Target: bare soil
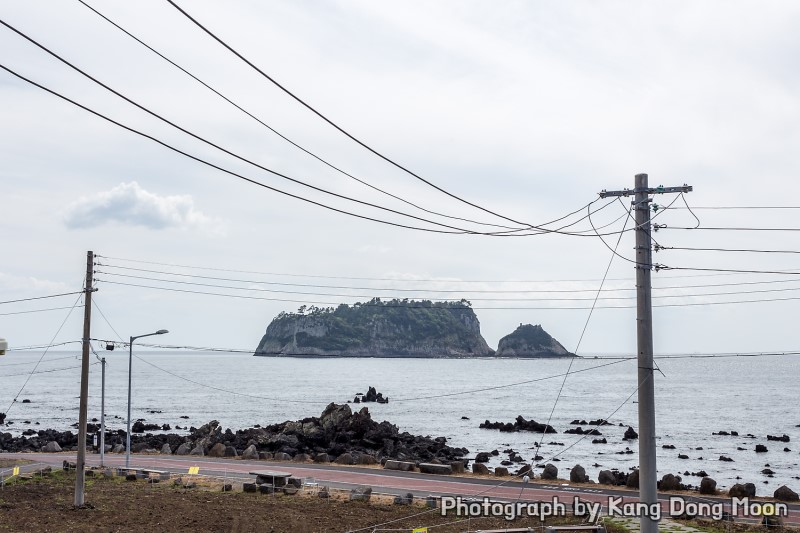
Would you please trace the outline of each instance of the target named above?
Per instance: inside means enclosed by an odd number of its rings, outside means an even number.
[[[110,478],[98,477],[86,479],[86,507],[74,509],[74,474],[57,471],[50,476],[13,480],[0,493],[0,531],[27,532],[129,532],[148,531],[191,532],[341,532],[364,528],[369,533],[375,525],[392,522],[382,527],[410,531],[415,527],[440,526],[432,530],[438,533],[454,533],[468,530],[516,527],[541,527],[542,523],[534,518],[519,519],[512,522],[499,518],[473,518],[468,522],[457,516],[443,516],[420,505],[400,506],[391,504],[391,500],[374,496],[369,503],[347,501],[346,492],[337,498],[325,499],[302,493],[291,496],[242,493],[240,484],[231,492],[222,492],[220,483],[210,483],[190,490],[170,481],[153,484],[142,481],[126,481],[120,477]]]

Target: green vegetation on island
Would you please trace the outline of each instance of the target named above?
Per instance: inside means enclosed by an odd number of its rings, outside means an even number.
[[[556,340],[545,331],[540,325],[521,324],[515,331],[501,339],[498,346],[497,356],[504,357],[576,357],[573,353],[569,352]]]
[[[442,302],[423,300],[396,299],[385,301],[375,298],[367,302],[325,308],[301,306],[296,313],[282,312],[270,323],[254,355],[320,356],[443,357],[461,357],[490,356],[494,354],[481,335],[479,321],[467,300]]]

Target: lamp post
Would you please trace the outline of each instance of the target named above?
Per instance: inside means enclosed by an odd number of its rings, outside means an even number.
[[[105,381],[106,361],[105,357],[101,358],[95,353],[97,359],[101,362],[102,371],[101,388],[101,433],[99,441],[100,447],[100,466],[104,468],[105,436],[105,410],[104,406],[105,402]]]
[[[152,333],[130,337],[129,348],[128,400],[127,409],[127,421],[126,444],[126,460],[125,464],[126,468],[129,468],[131,445],[131,395],[132,362],[132,351],[134,340],[144,337],[169,333],[168,330],[162,329]]]

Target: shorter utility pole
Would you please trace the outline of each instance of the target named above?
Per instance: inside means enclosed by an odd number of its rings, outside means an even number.
[[[635,179],[635,186],[633,190],[613,191],[603,191],[598,194],[602,198],[634,195],[633,206],[636,225],[636,248],[637,328],[639,451],[639,478],[640,502],[646,504],[648,508],[658,504],[656,455],[655,407],[654,394],[652,304],[651,284],[652,258],[652,241],[650,215],[650,194],[678,193],[691,192],[693,187],[684,184],[680,187],[664,187],[648,188],[648,174],[636,174]],[[643,514],[641,518],[641,533],[658,533],[658,521]]]
[[[79,508],[85,504],[85,463],[87,432],[88,385],[91,326],[91,298],[93,290],[93,265],[94,256],[92,251],[88,251],[87,255],[84,300],[84,318],[82,344],[82,353],[78,431],[78,445],[76,465],[76,479],[74,505]]]

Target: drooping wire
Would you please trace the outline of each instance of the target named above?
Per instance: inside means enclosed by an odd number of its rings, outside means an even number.
[[[84,292],[78,292],[79,295],[55,333],[48,346],[42,353],[36,364],[14,397],[6,412],[6,414],[10,411],[11,407],[16,403],[18,398],[22,393],[41,362],[46,355],[69,318],[80,300]]]
[[[0,301],[0,304],[16,303],[36,300],[52,298],[80,294],[84,293],[81,291],[74,292],[62,293],[57,294],[26,298],[11,300],[4,301]]]
[[[35,313],[71,309],[70,305],[69,306],[61,307],[38,309],[30,310],[4,313],[0,313],[0,316],[15,315]],[[83,305],[78,305],[77,308],[83,307]]]
[[[262,120],[183,67],[137,37],[83,0],[77,0],[83,5],[106,21],[173,66],[251,118],[288,143],[337,172],[383,194],[400,201],[415,208],[434,215],[479,225],[489,226],[511,230],[524,229],[482,222],[441,213],[425,208],[399,196],[384,190],[343,170],[284,135]]]
[[[581,344],[586,332],[601,293],[605,280],[609,273],[615,256],[619,255],[616,251],[621,241],[624,231],[619,234],[615,247],[612,249],[612,253],[590,309],[573,353],[578,354]],[[552,408],[549,414],[545,427],[549,426],[569,375],[575,359],[575,357],[571,357],[568,367],[560,386]],[[541,446],[546,432],[543,432],[537,447],[537,449]],[[623,231],[627,225],[628,218],[626,217],[623,226]]]
[[[252,184],[295,199],[342,214],[365,220],[401,228],[434,233],[461,235],[483,235],[499,237],[522,237],[552,233],[560,233],[579,236],[595,236],[542,228],[533,233],[481,232],[457,228],[453,230],[445,230],[407,225],[401,223],[384,220],[340,209],[314,200],[279,189],[240,174],[183,151],[153,136],[121,123],[24,76],[4,65],[0,64],[1,68],[13,76],[80,108],[106,121],[130,132],[150,140],[168,149],[204,165]],[[412,215],[334,193],[308,184],[304,184],[316,190],[358,203],[391,212],[442,227],[449,228],[454,227],[437,222],[431,221]],[[303,184],[300,181],[264,167],[259,167],[279,176]]]
[[[343,210],[273,187],[232,171],[190,154],[152,136],[121,123],[73,100],[59,93],[23,76],[4,65],[0,64],[1,68],[13,76],[78,107],[106,121],[130,132],[150,140],[170,150],[209,167],[238,178],[250,183],[292,198],[336,212],[354,217],[387,225],[420,231],[450,234],[464,234],[469,232],[461,231],[452,231],[412,226],[379,219]]]
[[[431,187],[448,196],[465,204],[518,225],[541,229],[538,226],[521,222],[500,214],[464,199],[436,185],[379,152],[355,137],[282,85],[250,61],[203,25],[179,6],[172,0],[166,0],[177,10],[220,44],[257,72],[320,118],[350,139],[380,158]]]
[[[278,172],[250,160],[182,127],[159,114],[140,104],[92,76],[18,29],[0,19],[1,24],[49,54],[93,82],[139,109],[189,136],[241,161],[249,164],[259,169],[295,183],[332,196],[396,214],[431,224],[438,225],[454,230],[469,232],[462,228],[446,225],[365,201],[360,200],[336,193],[307,183]]]

